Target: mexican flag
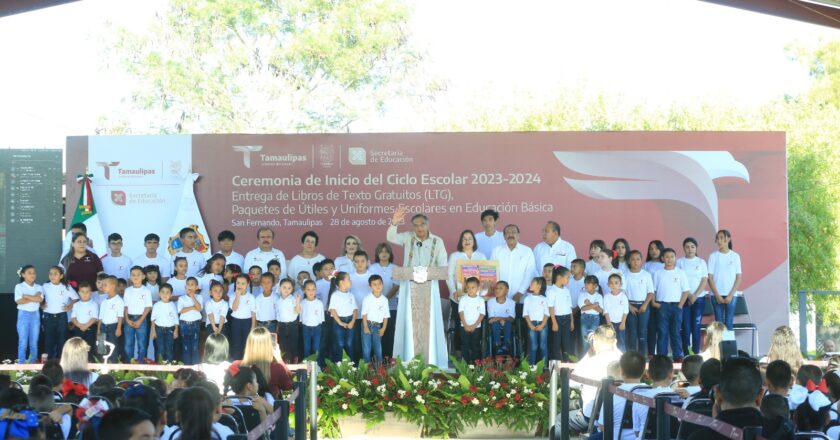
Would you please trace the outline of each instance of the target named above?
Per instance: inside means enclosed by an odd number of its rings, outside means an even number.
[[[83,223],[87,228],[87,233],[89,244],[97,255],[104,255],[107,251],[107,241],[103,232],[95,206],[91,189],[91,180],[92,174],[85,174],[77,177],[77,182],[81,183],[81,193],[72,220],[68,226],[78,223]],[[63,245],[62,256],[70,250],[72,235],[68,229]]]

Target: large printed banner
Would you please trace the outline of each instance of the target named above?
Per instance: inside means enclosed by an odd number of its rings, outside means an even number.
[[[681,255],[682,240],[690,235],[699,241],[699,254],[706,259],[714,249],[714,231],[729,228],[743,264],[743,289],[765,342],[772,329],[788,322],[788,262],[785,133],[715,132],[560,132],[548,133],[333,134],[293,135],[214,135],[68,138],[68,176],[76,176],[86,165],[94,176],[94,197],[107,234],[118,230],[125,238],[125,252],[130,256],[142,253],[142,238],[148,231],[168,236],[182,227],[196,224],[215,250],[217,232],[227,228],[237,234],[237,250],[242,254],[256,247],[256,230],[263,225],[276,230],[276,245],[290,258],[301,251],[300,235],[314,229],[321,237],[319,252],[333,258],[338,255],[345,235],[358,235],[367,251],[383,240],[394,208],[401,205],[430,216],[432,232],[443,237],[448,251],[453,252],[462,229],[481,230],[479,214],[489,207],[501,212],[498,229],[511,222],[521,227],[521,241],[531,247],[541,241],[541,231],[547,219],[560,222],[563,238],[574,245],[579,256],[587,255],[589,241],[598,238],[610,243],[619,236],[628,239],[632,247],[644,250],[650,240],[661,239]],[[195,174],[195,206],[190,191]],[[68,190],[68,201],[78,197]]]

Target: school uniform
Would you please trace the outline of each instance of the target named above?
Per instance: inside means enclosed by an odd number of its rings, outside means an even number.
[[[657,301],[660,305],[657,315],[658,330],[657,345],[657,354],[667,355],[669,340],[671,345],[672,357],[677,358],[683,358],[682,345],[680,335],[682,311],[679,307],[679,302],[684,292],[689,290],[688,282],[684,272],[680,269],[676,268],[669,270],[664,268],[653,275],[653,283]]]
[[[215,256],[216,255],[222,255],[225,259],[225,265],[235,264],[235,265],[239,266],[241,270],[248,270],[244,266],[245,259],[243,255],[235,251],[231,251],[231,255],[225,255],[221,252],[216,252]]]
[[[256,325],[268,329],[271,333],[275,333],[277,329],[276,312],[276,304],[280,296],[270,292],[269,297],[261,293],[260,295],[255,297]]]
[[[107,298],[103,299],[100,305],[99,315],[100,323],[100,333],[105,335],[105,340],[115,345],[117,354],[123,351],[120,349],[119,338],[115,335],[119,320],[124,317],[125,305],[123,298],[115,294],[112,298]],[[117,359],[112,359],[113,363]],[[119,358],[118,354],[116,357]]]
[[[396,317],[399,297],[397,292],[393,297],[388,300],[389,304],[389,317],[391,325],[387,326],[382,342],[383,348],[383,356],[390,358],[393,357],[393,345],[394,341]],[[371,264],[368,270],[372,274],[376,274],[381,276],[383,280],[383,288],[382,293],[384,297],[391,291],[394,285],[393,274],[393,268],[397,266],[390,262],[387,266],[383,266],[377,262]]]
[[[125,352],[128,360],[137,359],[141,361],[146,358],[147,353],[149,330],[147,316],[140,325],[139,329],[127,325],[124,327],[125,341]],[[152,309],[152,303],[151,293],[143,286],[138,288],[132,287],[127,287],[124,294],[124,302],[126,306],[127,318],[133,321],[139,320],[142,316],[146,309]],[[135,359],[135,342],[137,346],[136,357]]]
[[[601,318],[601,312],[594,309],[583,310],[583,307],[587,306],[586,302],[588,301],[590,306],[596,304],[603,310],[603,296],[598,293],[589,294],[588,292],[585,292],[578,297],[578,306],[581,310],[581,332],[583,339],[583,354],[587,353],[589,350],[589,335],[595,331],[600,324]]]
[[[652,308],[650,304],[645,312],[629,313],[626,320],[626,348],[631,351],[638,351],[646,358],[648,354],[648,329]],[[629,271],[625,273],[625,292],[628,298],[629,304],[638,309],[643,305],[648,295],[654,291],[652,277],[648,272],[643,269],[636,273]]]
[[[515,318],[515,304],[512,299],[505,297],[503,303],[499,303],[494,297],[486,302],[488,319],[499,318],[507,318],[511,320],[495,322],[490,326],[493,348],[493,354],[507,354],[512,355],[513,351],[513,339],[512,335],[513,321]]]
[[[130,278],[130,270],[133,265],[131,258],[130,258],[123,254],[117,257],[110,254],[106,254],[101,259],[103,271],[110,275],[127,280]]]
[[[310,279],[315,279],[315,274],[313,270],[313,265],[325,259],[325,256],[318,254],[310,258],[306,258],[301,255],[294,256],[290,261],[288,267],[288,277],[295,280],[295,285],[299,288],[303,287],[297,283],[298,274],[305,270],[309,275]]]
[[[231,357],[236,360],[241,359],[244,354],[244,350],[247,337],[251,330],[253,316],[256,312],[256,302],[253,294],[247,292],[239,296],[237,308],[233,308],[236,301],[236,294],[229,297],[229,306],[231,310],[231,342],[230,346],[231,352]]]
[[[45,283],[42,287],[44,294],[44,303],[46,307],[43,311],[43,321],[45,345],[44,349],[47,354],[49,359],[56,359],[60,358],[63,345],[67,338],[66,334],[68,325],[68,312],[64,309],[70,303],[79,299],[78,295],[73,288],[60,283],[59,284]]]
[[[217,327],[222,323],[222,319],[225,319],[225,325],[227,322],[227,318],[230,310],[228,302],[223,299],[216,301],[212,298],[206,302],[205,302],[203,310],[205,313],[206,319],[205,324],[208,328],[207,329],[208,334],[213,333],[211,323],[216,325]]]
[[[166,302],[160,301],[153,305],[151,316],[151,321],[155,329],[155,349],[158,356],[162,361],[170,362],[174,361],[174,333],[179,323],[179,318],[178,309],[176,303],[172,301]]]
[[[175,301],[180,297],[186,295],[186,283],[187,277],[180,279],[173,277],[167,281],[172,287],[172,291],[173,301]]]
[[[159,301],[160,301],[160,296],[159,292],[160,288],[160,284],[155,284],[145,283],[144,286],[150,291],[152,299],[153,304]]]
[[[682,333],[683,352],[687,353],[691,347],[694,353],[698,353],[702,350],[701,329],[701,324],[703,313],[705,309],[707,291],[704,289],[696,295],[695,303],[686,303],[683,308]],[[682,257],[677,260],[676,267],[681,269],[685,272],[689,287],[689,293],[694,294],[703,279],[708,277],[708,268],[706,262],[701,258],[696,256],[690,259]]]
[[[618,274],[621,278],[621,288],[624,289],[624,280],[623,278],[624,274],[619,269],[610,268],[610,270],[606,271],[599,267],[599,270],[592,275],[596,276],[598,278],[601,289],[603,295],[606,296],[611,290],[608,284],[609,282],[609,277],[613,274]]]
[[[329,306],[330,311],[335,310],[336,314],[341,322],[348,324],[353,320],[353,312],[358,310],[354,296],[349,292],[343,292],[336,289],[331,296]],[[341,361],[344,350],[350,358],[353,358],[353,329],[349,329],[336,325],[334,326],[335,340],[333,358],[335,362]]]
[[[366,297],[371,294],[371,290],[369,286],[369,278],[371,274],[368,270],[361,274],[357,273],[354,269],[350,274],[351,284],[350,293],[353,294],[355,301],[360,310]],[[356,347],[353,360],[356,362],[362,357],[362,320],[361,313],[357,314],[356,323],[353,329],[354,347]]]
[[[248,272],[252,266],[259,266],[262,270],[263,273],[267,271],[267,263],[272,260],[277,260],[280,265],[280,279],[286,277],[288,273],[286,269],[286,260],[284,254],[281,250],[273,248],[268,251],[262,251],[259,247],[248,252],[245,256],[244,261],[243,272]]]
[[[188,295],[184,295],[178,298],[177,302],[177,306],[179,314],[179,335],[181,340],[182,352],[182,360],[185,365],[195,365],[200,363],[199,354],[199,337],[202,314],[200,310],[193,310],[185,311],[185,309],[197,306],[201,307],[201,295],[194,295],[195,300]]]
[[[656,350],[658,338],[658,317],[657,319],[658,309],[650,307],[649,311],[648,340],[648,352],[650,355],[657,354]],[[646,271],[653,277],[655,273],[664,268],[664,263],[656,260],[652,260],[644,263],[643,268]]]
[[[202,304],[205,303],[211,299],[210,286],[213,280],[221,283],[225,280],[222,275],[210,273],[204,273],[197,277],[199,286]]]
[[[620,290],[617,295],[611,292],[604,295],[604,314],[609,316],[609,320],[616,333],[618,347],[623,353],[626,349],[625,336],[626,331],[620,329],[621,323],[625,315],[629,314],[629,306],[628,299],[623,290]]]
[[[324,321],[324,304],[317,298],[311,301],[306,299],[301,301],[301,314],[300,318],[302,326],[303,340],[303,359],[307,358],[314,353],[318,353],[320,348],[321,332]]]
[[[344,255],[335,258],[334,262],[335,270],[338,272],[343,272],[350,273],[355,272],[355,267],[354,267],[352,259]]]
[[[169,278],[172,274],[172,263],[166,254],[157,253],[155,257],[149,257],[144,253],[138,256],[133,259],[133,264],[144,268],[151,265],[157,266],[160,273],[160,278]]]
[[[739,254],[732,250],[726,253],[716,251],[711,254],[708,260],[708,270],[713,279],[717,291],[723,298],[727,298],[735,283],[737,275],[741,273],[741,259]],[[734,314],[738,298],[736,297],[728,304],[718,304],[716,300],[714,301],[715,320],[719,322],[723,322],[729,330],[733,329]],[[735,292],[736,295],[741,292]]]
[[[452,351],[456,351],[460,349],[461,343],[461,325],[458,313],[458,300],[456,297],[456,292],[463,289],[462,280],[457,278],[457,272],[458,262],[462,260],[487,260],[487,257],[479,251],[475,251],[469,257],[465,252],[457,251],[450,254],[448,262],[448,269],[447,286],[449,290],[450,312],[450,319],[453,324],[454,333],[452,343]]]
[[[365,362],[370,362],[372,353],[374,360],[383,361],[382,352],[382,339],[379,333],[384,325],[393,325],[393,323],[385,323],[390,316],[387,298],[381,294],[377,297],[370,293],[363,301],[361,314],[367,321],[368,328],[371,333],[364,333],[364,329],[362,329],[362,351]]]
[[[79,325],[86,325],[92,321],[97,321],[99,316],[99,305],[91,299],[87,301],[79,301],[74,304],[71,313],[71,322],[74,318]],[[86,341],[90,347],[95,347],[97,330],[95,325],[93,325],[85,331],[80,330],[78,326],[74,329],[74,335],[80,337]],[[94,353],[90,353],[91,359]]]
[[[471,326],[475,324],[486,312],[485,300],[477,295],[473,297],[466,295],[460,299],[458,306],[459,315],[463,313],[463,321],[462,325]],[[481,352],[481,340],[482,334],[480,322],[477,326],[471,333],[462,328],[462,357],[466,362],[471,364],[482,357]]]
[[[171,270],[174,274],[174,262],[176,258],[181,257],[186,258],[187,262],[187,267],[186,278],[195,276],[203,269],[206,264],[206,259],[203,253],[198,252],[197,250],[187,253],[182,250],[177,252],[172,260]]]
[[[529,320],[535,326],[540,325],[545,317],[550,317],[549,305],[546,297],[541,295],[531,295],[526,298],[523,309],[523,319]],[[529,334],[530,346],[528,358],[529,363],[533,365],[537,363],[537,352],[539,351],[540,355],[540,359],[547,361],[548,337],[547,339],[549,324],[551,323],[547,322],[545,327],[541,330],[536,331],[529,328]]]
[[[571,356],[574,352],[571,336],[572,304],[571,295],[568,289],[564,287],[562,288],[552,285],[546,290],[546,299],[550,312],[553,310],[558,326],[558,331],[549,330],[549,352],[548,357],[552,360],[561,360],[565,362],[571,362]]]
[[[588,275],[593,275],[602,269],[595,259],[591,259],[586,261],[585,266],[585,274]]]
[[[320,300],[323,304],[327,304],[329,297],[330,281],[325,279],[318,279],[316,282],[316,299]]]
[[[287,297],[277,296],[273,309],[277,326],[278,342],[281,348],[281,352],[285,361],[289,363],[296,363],[300,358],[300,352],[299,341],[301,341],[299,316],[295,309],[297,302],[297,296],[290,293]],[[306,299],[301,299],[301,303],[306,302]],[[323,322],[323,315],[321,319]]]

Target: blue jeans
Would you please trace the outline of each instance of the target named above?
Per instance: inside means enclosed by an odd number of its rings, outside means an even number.
[[[627,314],[626,325],[626,348],[630,351],[637,351],[646,358],[648,353],[648,329],[650,313],[650,305],[644,312],[639,312],[635,314],[631,312]],[[630,304],[638,309],[644,302],[633,302]]]
[[[682,317],[682,310],[678,307],[678,303],[670,303],[660,302],[661,306],[657,312],[658,329],[657,348],[657,354],[667,356],[668,352],[668,346],[670,341],[672,355],[673,358],[681,358],[683,357],[680,333]]]
[[[43,313],[45,344],[45,351],[50,359],[59,359],[62,351],[63,345],[66,340],[67,324],[68,324],[67,313],[63,312],[57,314]]]
[[[233,317],[231,319],[231,325],[230,354],[234,360],[240,360],[243,358],[246,341],[251,329],[251,318],[240,319]]]
[[[690,306],[687,302],[683,309],[682,326],[682,340],[683,344],[682,348],[684,353],[688,353],[690,348],[694,354],[698,354],[702,348],[702,342],[700,338],[700,329],[703,313],[705,309],[706,297],[700,297]]]
[[[34,363],[38,354],[38,343],[40,327],[40,311],[26,311],[18,310],[17,322],[16,326],[18,335],[18,363]],[[29,352],[29,357],[27,357],[27,347]]]
[[[119,339],[116,335],[117,323],[112,324],[101,324],[100,333],[104,335],[104,340],[115,345],[113,353],[109,359],[110,362],[115,363],[119,361],[121,354]]]
[[[148,329],[148,316],[141,324],[139,328],[134,328],[125,324],[125,352],[128,358],[127,360],[129,363],[132,359],[137,359],[142,362],[146,357],[147,353],[149,332]],[[142,315],[127,315],[133,321],[139,320]],[[135,356],[135,342],[137,346],[136,357]]]
[[[382,350],[381,337],[378,333],[382,327],[382,323],[375,323],[368,321],[368,327],[371,333],[365,334],[362,328],[361,342],[362,346],[363,358],[365,362],[370,362],[372,351],[375,360],[382,361]]]
[[[318,353],[320,349],[320,344],[322,325],[314,326],[310,326],[302,325],[303,341],[303,349],[304,353],[302,357],[307,358],[314,353]]]
[[[611,323],[612,326],[616,334],[617,340],[617,347],[620,351],[625,352],[626,350],[626,323],[625,326],[625,331],[620,329],[621,322],[617,323]]]
[[[201,319],[194,321],[180,321],[180,326],[179,331],[182,344],[183,358],[182,360],[185,365],[196,365],[200,363],[199,354],[199,336]]]
[[[159,359],[170,362],[174,360],[174,336],[175,326],[167,327],[155,326],[156,337],[155,342],[155,348]]]
[[[511,321],[495,322],[490,326],[492,337],[493,355],[505,353],[509,354],[513,353],[512,325]]]
[[[354,354],[353,347],[353,343],[354,329],[349,329],[336,324],[334,327],[334,344],[333,361],[338,362],[342,360],[344,352],[352,359]],[[352,316],[340,317],[340,319],[343,323],[348,324],[352,321]]]
[[[581,331],[583,339],[583,356],[589,351],[589,345],[588,341],[589,335],[596,330],[600,323],[601,314],[590,314],[583,312],[581,314]]]
[[[537,352],[539,351],[541,359],[547,362],[548,340],[548,327],[550,324],[548,324],[539,331],[529,330],[529,339],[530,343],[528,356],[528,360],[531,365],[537,364]],[[531,321],[532,325],[537,326],[541,325],[541,321]]]
[[[724,323],[728,330],[733,330],[734,314],[738,298],[734,296],[729,304],[719,304],[715,298],[713,298],[714,313],[716,321]],[[725,299],[728,297],[722,297]]]

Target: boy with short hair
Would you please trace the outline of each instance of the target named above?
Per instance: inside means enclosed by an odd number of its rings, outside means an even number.
[[[97,334],[103,334],[106,341],[116,345],[115,353],[119,353],[121,346],[118,339],[122,336],[122,329],[125,305],[123,299],[117,295],[117,278],[109,274],[102,282],[102,290],[106,297],[100,305]]]
[[[768,364],[765,374],[765,385],[769,394],[776,394],[787,397],[794,382],[794,379],[791,367],[786,361],[779,359]]]
[[[201,269],[205,266],[206,260],[203,254],[195,250],[195,244],[197,240],[197,234],[192,228],[186,227],[179,230],[179,239],[182,246],[174,257],[183,257],[187,259],[187,277],[195,277]],[[174,274],[174,258],[171,270]]]
[[[143,440],[156,438],[157,432],[155,422],[152,417],[144,411],[135,408],[127,407],[110,409],[102,418],[98,430],[98,438],[101,440]]]
[[[672,392],[670,385],[673,379],[673,361],[669,357],[662,355],[656,355],[651,358],[648,368],[648,375],[652,382],[651,388],[637,390],[636,394],[649,397],[654,397],[659,394]],[[637,437],[641,438],[646,425],[647,418],[649,411],[649,407],[639,403],[634,402],[632,411],[633,431]]]
[[[228,230],[223,230],[218,234],[217,238],[219,245],[219,251],[216,253],[223,255],[225,258],[226,264],[237,264],[240,268],[244,267],[244,256],[233,249],[236,237],[234,233]]]
[[[122,236],[118,233],[113,233],[108,236],[108,244],[109,252],[101,258],[103,269],[107,274],[112,275],[118,278],[128,279],[132,262],[130,258],[122,254],[123,240]]]
[[[269,261],[266,266],[266,273],[271,273],[274,277],[274,283],[271,287],[271,291],[274,293],[277,293],[277,288],[281,279],[282,268],[281,264],[278,260],[274,259]],[[264,290],[264,286],[262,286]]]
[[[279,296],[274,294],[275,286],[274,288],[275,276],[271,271],[261,274],[260,281],[263,293],[255,295],[256,315],[256,325],[267,329],[272,333],[276,333],[277,328],[276,313],[276,307]]]
[[[54,421],[58,420],[62,435],[65,439],[68,438],[71,426],[71,418],[70,414],[73,410],[73,406],[66,404],[56,405],[54,394],[52,390],[45,385],[37,385],[30,388],[28,395],[29,406],[36,411],[43,413],[49,413],[49,418]],[[49,434],[49,427],[47,431]]]
[[[357,305],[362,306],[365,298],[369,296],[371,292],[369,281],[371,274],[369,270],[369,259],[367,253],[362,250],[358,250],[353,257],[353,265],[354,269],[350,274],[351,285],[350,290],[354,297]],[[362,343],[362,332],[363,322],[361,312],[357,317],[356,323],[353,328],[354,346],[359,348]],[[353,360],[358,362],[362,355],[361,350],[354,350],[357,357]]]
[[[619,363],[621,375],[623,382],[619,387],[624,390],[631,391],[635,388],[642,387],[646,387],[641,380],[645,372],[646,360],[639,352],[626,352],[620,358]],[[613,396],[613,433],[615,440],[637,440],[633,430],[629,428],[621,429],[621,425],[627,400],[619,396]],[[604,421],[603,411],[601,411],[598,418],[599,434],[603,435],[604,427],[603,429]]]
[[[362,349],[365,362],[371,362],[371,356],[373,353],[373,360],[381,362],[383,360],[381,340],[385,333],[390,315],[388,300],[382,293],[384,285],[383,279],[380,275],[374,274],[369,277],[368,281],[371,293],[364,298],[362,305],[362,325],[363,329],[362,340]]]
[[[154,233],[150,233],[145,236],[144,241],[145,253],[134,258],[133,263],[144,268],[151,265],[157,266],[160,273],[161,280],[158,280],[158,283],[162,283],[171,276],[171,268],[172,264],[167,254],[158,252],[160,240],[160,236]]]
[[[513,339],[512,335],[513,323],[515,316],[515,302],[508,298],[509,286],[507,282],[500,280],[495,285],[494,289],[495,299],[487,301],[488,319],[488,323],[491,329],[493,349],[495,355],[513,355]]]
[[[687,301],[690,290],[685,272],[681,269],[676,267],[676,252],[670,248],[666,248],[662,253],[664,264],[664,268],[654,273],[653,282],[655,293],[655,302],[660,306],[656,312],[657,326],[657,354],[667,354],[670,341],[671,351],[674,359],[680,361],[683,356],[680,332],[682,327],[682,309]]]
[[[477,360],[481,358],[481,332],[480,328],[485,312],[485,303],[483,299],[478,296],[480,282],[478,278],[474,277],[470,277],[465,280],[464,288],[468,294],[460,299],[458,309],[463,331],[462,340],[462,352],[464,360],[469,364],[473,364]]]
[[[151,338],[155,343],[155,349],[157,354],[162,361],[171,362],[174,360],[174,342],[178,335],[179,316],[176,304],[172,301],[172,286],[165,283],[160,288],[160,301],[154,304],[151,315]],[[224,310],[227,310],[226,301]]]
[[[74,304],[70,315],[72,323],[75,329],[76,336],[80,337],[87,342],[90,347],[95,347],[97,330],[94,326],[98,323],[99,313],[99,305],[91,299],[92,293],[90,282],[83,281],[78,284],[78,293],[81,299]],[[91,360],[94,353],[90,353]]]
[[[335,265],[332,259],[326,259],[320,262],[320,271],[318,272],[319,278],[316,282],[316,287],[317,297],[324,305],[328,304],[330,284],[330,278],[335,270]]]
[[[675,391],[684,399],[685,399],[701,391],[700,380],[700,370],[703,363],[703,357],[696,354],[684,357],[681,368],[681,373],[688,385],[675,387]]]

